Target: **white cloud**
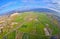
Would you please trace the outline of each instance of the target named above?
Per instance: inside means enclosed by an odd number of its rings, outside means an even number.
[[[52,8],[47,7],[49,8],[47,9],[55,10],[53,11],[60,12],[59,10]]]
[[[2,10],[2,9],[7,7],[14,3],[17,3],[15,2],[10,2],[0,7],[0,10]]]

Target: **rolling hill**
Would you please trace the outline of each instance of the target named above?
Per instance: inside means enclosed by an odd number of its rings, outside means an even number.
[[[0,34],[0,39],[3,39],[1,38],[6,39],[48,39],[52,38],[52,36],[55,38],[59,37],[59,33],[60,33],[57,23],[58,23],[57,20],[55,20],[53,21],[54,18],[52,17],[54,16],[46,13],[40,12],[26,12],[22,13],[17,13],[19,14],[16,13],[12,14],[7,18],[5,22],[8,22],[6,24],[8,25],[4,25],[2,31],[0,32],[4,32]],[[4,21],[3,23],[5,24]],[[16,16],[16,14],[17,14],[17,15]],[[13,15],[14,15],[14,16],[13,17]],[[11,18],[11,16],[12,16],[12,17]]]
[[[28,9],[22,10],[18,9],[10,11],[3,13],[0,14],[1,15],[8,15],[18,12],[18,13],[25,12],[31,12],[29,11],[38,12],[43,12],[55,14],[58,14],[58,12],[56,12],[56,11],[45,8],[37,8],[33,9],[30,9],[26,10]]]

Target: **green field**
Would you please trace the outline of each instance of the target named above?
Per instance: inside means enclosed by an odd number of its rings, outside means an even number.
[[[13,22],[17,22],[18,24],[13,26],[13,29],[11,29],[12,32],[9,33],[8,32],[6,32],[7,35],[6,36],[7,38],[6,39],[16,39],[17,34],[16,34],[17,32],[22,32],[23,33],[23,36],[20,34],[22,36],[22,39],[50,39],[50,36],[46,36],[45,31],[44,31],[44,28],[46,28],[46,24],[48,24],[49,26],[48,26],[48,29],[50,29],[51,31],[48,31],[52,33],[50,34],[51,36],[55,36],[60,33],[58,26],[55,24],[50,19],[53,19],[53,18],[49,18],[48,15],[46,13],[40,13],[40,12],[25,12],[18,15],[19,16],[15,18]],[[2,37],[2,38],[0,38],[1,39],[4,37],[5,34],[0,35],[0,37]],[[3,33],[5,33],[4,31]],[[12,30],[15,29],[15,30]],[[17,27],[19,27],[17,28]],[[8,34],[7,34],[8,33]],[[19,39],[20,39],[20,38]]]

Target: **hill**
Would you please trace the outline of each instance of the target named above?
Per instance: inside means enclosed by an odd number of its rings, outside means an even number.
[[[15,14],[11,14],[7,19],[4,20],[4,22],[0,23],[0,24],[5,24],[3,25],[3,28],[1,28],[2,30],[1,29],[0,38],[2,38],[5,39],[6,38],[6,39],[17,39],[18,38],[18,39],[50,39],[53,36],[56,37],[56,38],[60,36],[58,35],[60,32],[59,32],[59,29],[57,24],[58,23],[56,19],[55,20],[53,20],[54,18],[53,18],[53,15],[50,14],[47,14],[47,13],[42,13],[41,12],[39,13],[39,12],[24,12],[24,13],[18,13],[19,14],[15,13]],[[15,15],[13,17],[10,16]],[[17,15],[16,14],[17,14]],[[7,23],[6,23],[7,22]],[[2,36],[3,35],[3,36]]]
[[[26,10],[28,9],[22,10],[18,9],[10,11],[3,13],[0,14],[1,15],[8,15],[18,12],[18,13],[25,12],[31,12],[29,11],[38,12],[43,12],[55,14],[58,14],[58,12],[56,12],[56,11],[45,8],[37,8],[33,9],[30,9]]]

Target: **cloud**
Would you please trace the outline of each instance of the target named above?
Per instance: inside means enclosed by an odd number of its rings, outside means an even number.
[[[0,11],[1,10],[6,7],[10,6],[12,4],[17,2],[10,2],[0,7]]]
[[[60,11],[56,9],[48,7],[48,9],[50,9],[60,13]]]
[[[23,3],[40,3],[40,1],[34,0],[22,0]]]

